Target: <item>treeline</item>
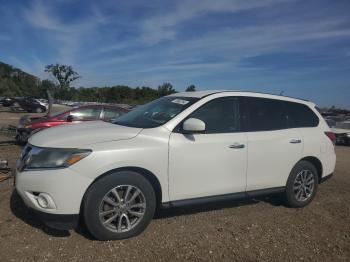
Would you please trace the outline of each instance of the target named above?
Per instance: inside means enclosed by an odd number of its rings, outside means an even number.
[[[165,83],[155,89],[148,87],[140,87],[132,88],[128,86],[120,85],[109,87],[95,87],[87,88],[83,87],[77,88],[68,88],[64,90],[53,87],[49,88],[52,92],[54,97],[65,100],[80,101],[93,102],[116,103],[143,104],[144,103],[166,95],[171,94],[176,92],[170,83]]]
[[[45,87],[40,80],[40,79],[19,69],[13,67],[7,64],[0,62],[0,96],[6,96],[10,97],[17,96],[34,96],[39,98],[45,96]]]
[[[17,68],[15,68],[10,65],[0,62],[0,96],[10,97],[23,96],[28,96],[36,98],[47,98],[46,90],[49,90],[55,99],[75,101],[100,102],[111,103],[120,103],[141,104],[152,100],[159,97],[174,93],[176,92],[173,86],[169,83],[165,83],[161,85],[156,89],[144,86],[133,88],[124,85],[120,85],[108,87],[94,87],[88,88],[82,87],[76,88],[68,86],[64,88],[50,80],[42,80]]]

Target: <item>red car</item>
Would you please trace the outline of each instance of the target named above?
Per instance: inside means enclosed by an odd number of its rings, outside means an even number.
[[[117,118],[121,115],[126,113],[130,110],[117,106],[105,105],[88,105],[70,109],[66,111],[54,113],[49,116],[28,118],[30,117],[25,116],[20,119],[17,129],[16,141],[19,143],[26,143],[30,135],[37,132],[42,129],[60,125],[65,124],[77,123],[87,121],[101,120],[110,122]]]

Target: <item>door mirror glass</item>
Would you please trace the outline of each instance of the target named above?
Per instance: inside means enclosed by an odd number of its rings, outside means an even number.
[[[205,124],[202,120],[194,118],[188,118],[183,124],[183,129],[185,132],[192,133],[197,133],[204,132],[205,130]]]

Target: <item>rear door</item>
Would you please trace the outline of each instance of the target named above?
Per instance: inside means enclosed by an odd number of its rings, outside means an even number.
[[[284,101],[272,99],[255,97],[244,97],[244,110],[243,117],[245,120],[245,125],[244,129],[247,131],[248,147],[247,189],[247,191],[269,188],[285,186],[288,177],[291,170],[296,163],[301,158],[303,146],[303,142],[301,134],[299,130],[295,128],[288,128],[288,119],[285,110]]]

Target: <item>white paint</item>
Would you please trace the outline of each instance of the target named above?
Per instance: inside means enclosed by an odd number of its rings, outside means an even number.
[[[334,172],[335,158],[334,146],[324,132],[329,131],[329,127],[315,109],[313,103],[285,97],[257,93],[243,92],[230,92],[226,91],[218,93],[206,91],[197,92],[178,93],[172,96],[183,97],[203,97],[203,98],[160,127],[147,129],[126,127],[98,121],[73,125],[66,125],[47,129],[34,135],[29,141],[32,145],[42,147],[73,148],[92,149],[92,154],[68,168],[55,170],[25,171],[16,174],[16,188],[28,206],[38,210],[56,214],[79,214],[81,202],[87,189],[96,178],[113,169],[132,166],[143,168],[153,173],[160,182],[162,193],[162,202],[231,193],[274,187],[284,187],[290,172],[294,165],[303,157],[310,156],[318,158],[322,164],[324,176]],[[314,128],[301,128],[272,131],[241,133],[209,134],[194,134],[190,135],[173,132],[174,128],[196,109],[212,99],[226,96],[248,96],[269,98],[302,103],[310,107],[320,118],[319,126]],[[51,196],[57,209],[42,210],[26,192],[43,192]],[[301,143],[289,143],[293,139],[301,140]],[[229,148],[233,145],[243,145],[243,148]]]

